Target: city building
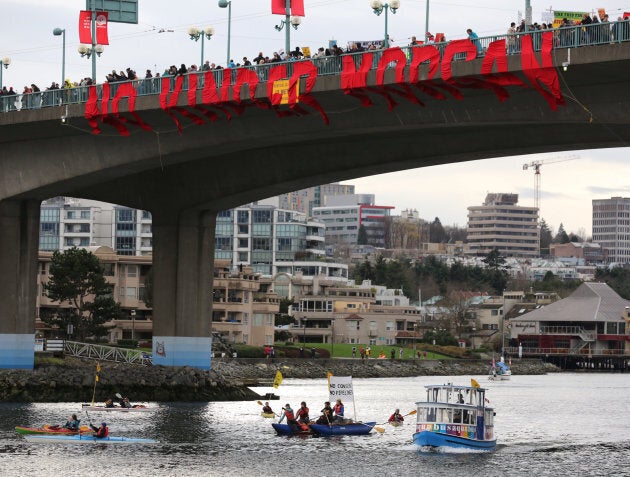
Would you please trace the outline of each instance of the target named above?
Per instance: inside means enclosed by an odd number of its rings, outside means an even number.
[[[340,195],[350,195],[355,194],[355,186],[351,185],[334,183],[311,187],[288,193],[282,194],[278,196],[278,208],[301,212],[310,217],[313,212],[313,208],[326,205],[326,198],[331,196]]]
[[[608,199],[596,199],[592,200],[592,236],[593,242],[600,244],[607,252],[606,263],[630,263],[630,198],[614,197]]]
[[[216,260],[214,269],[212,331],[229,343],[242,343],[255,346],[273,344],[275,314],[279,312],[280,298],[272,291],[261,291],[260,275],[252,272],[251,267],[239,267],[235,271],[227,260]],[[105,324],[111,328],[107,338],[110,343],[116,343],[120,340],[150,341],[152,337],[152,309],[146,306],[146,280],[152,265],[152,256],[138,256],[118,255],[111,247],[95,246],[86,248],[98,257],[104,269],[104,274],[112,290],[112,296],[121,306],[122,318]],[[71,303],[60,303],[51,301],[45,294],[45,285],[48,281],[52,252],[39,251],[38,294],[36,308],[36,329],[38,333],[52,337],[73,337],[67,330],[51,330],[40,318],[44,313],[53,314],[61,308],[71,307]]]
[[[472,206],[468,207],[467,245],[464,252],[469,255],[486,255],[496,248],[502,257],[538,257],[540,252],[540,229],[538,225],[538,209],[534,207],[526,207],[518,206],[518,194],[496,193],[488,193],[482,206]]]
[[[319,281],[313,288],[303,287],[294,296],[294,302],[298,304],[291,311],[296,321],[295,326],[288,328],[295,342],[366,344],[372,346],[393,346],[411,343],[421,337],[420,328],[422,320],[420,309],[409,304],[409,299],[403,295],[402,290],[393,290],[380,286],[372,285],[370,281],[365,281],[358,287],[351,281],[344,285],[337,283],[324,284]]]
[[[609,252],[598,243],[585,242],[581,243],[575,242],[571,242],[563,244],[550,244],[550,254],[552,258],[577,265],[595,265],[605,263]],[[569,262],[564,259],[571,259]]]
[[[313,217],[323,222],[326,227],[326,244],[333,244],[356,245],[359,240],[359,230],[363,225],[366,235],[366,243],[376,247],[385,248],[389,246],[390,238],[391,220],[390,211],[395,207],[374,205],[374,194],[354,194],[352,195],[340,195],[328,197],[325,206],[313,208]]]
[[[510,335],[513,342],[511,353],[521,352],[524,356],[543,356],[558,355],[569,358],[581,357],[585,359],[592,356],[603,355],[611,357],[616,356],[630,355],[630,336],[628,312],[630,308],[630,300],[622,299],[607,283],[584,283],[568,297],[522,314],[509,320]]]

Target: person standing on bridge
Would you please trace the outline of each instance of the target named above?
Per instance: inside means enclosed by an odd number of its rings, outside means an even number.
[[[468,37],[470,41],[474,44],[477,50],[477,56],[481,56],[482,52],[482,49],[480,41],[478,36],[473,30],[469,28],[467,31]]]

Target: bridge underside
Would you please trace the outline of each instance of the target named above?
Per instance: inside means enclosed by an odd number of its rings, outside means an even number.
[[[154,334],[161,339],[163,364],[191,364],[205,368],[197,358],[174,359],[169,350],[201,350],[210,344],[211,300],[214,213],[252,201],[319,184],[424,166],[531,153],[627,146],[630,140],[630,52],[610,46],[592,53],[610,61],[580,63],[577,53],[567,72],[557,71],[564,104],[553,110],[544,96],[518,72],[526,86],[506,86],[499,91],[486,82],[453,89],[439,81],[407,86],[398,85],[363,91],[373,104],[366,108],[356,96],[343,94],[339,77],[320,77],[312,93],[330,123],[311,105],[301,103],[301,114],[290,114],[288,106],[280,109],[286,117],[248,103],[242,110],[235,106],[188,108],[166,114],[155,97],[138,97],[135,117],[123,113],[130,136],[123,136],[113,125],[100,123],[102,134],[94,135],[83,115],[83,105],[45,110],[9,113],[12,123],[0,114],[1,177],[0,190],[0,220],[11,225],[17,234],[2,238],[0,301],[13,304],[0,311],[0,336],[34,333],[34,307],[23,304],[34,298],[35,266],[37,241],[31,226],[37,213],[28,205],[59,194],[94,199],[151,211],[153,216],[155,285]],[[468,63],[453,71],[460,79],[479,67]],[[132,123],[139,120],[151,127],[150,132]],[[27,247],[21,244],[19,236],[27,237]],[[37,113],[36,127],[28,118]],[[409,92],[422,104],[411,102]],[[256,94],[265,96],[262,84]],[[388,99],[398,103],[388,109]],[[370,74],[368,84],[375,84]]]

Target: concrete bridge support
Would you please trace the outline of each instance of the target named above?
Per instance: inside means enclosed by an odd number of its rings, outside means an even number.
[[[153,266],[154,274],[153,297],[154,316],[153,335],[153,361],[155,365],[178,366],[190,366],[203,369],[210,369],[211,363],[212,278],[216,213],[208,211],[187,210],[163,214],[158,211],[153,215]]]
[[[0,273],[0,368],[25,369],[32,369],[34,365],[34,341],[37,285],[38,247],[40,209],[40,202],[36,200],[6,200],[0,202]]]

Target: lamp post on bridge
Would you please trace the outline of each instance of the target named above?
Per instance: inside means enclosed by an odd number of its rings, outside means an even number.
[[[8,69],[8,67],[11,63],[11,61],[10,57],[5,57],[3,58],[2,58],[0,66],[0,91],[2,88],[2,67],[4,67],[4,69]]]
[[[83,57],[87,57],[88,59],[92,58],[92,82],[96,85],[96,56],[100,57],[104,50],[103,46],[99,44],[85,45],[87,44],[81,44],[77,49],[78,53]],[[63,89],[65,82],[65,77],[60,87]]]
[[[285,13],[285,20],[280,21],[280,25],[276,25],[275,28],[278,32],[285,28],[285,55],[287,60],[290,53],[290,30],[289,25],[297,30],[301,22],[301,18],[297,16],[291,16],[290,13],[291,12],[290,5],[290,0],[286,0]]]
[[[382,0],[371,0],[370,5],[376,15],[380,16],[383,11],[385,11],[385,35],[383,44],[383,48],[389,48],[388,22],[388,10],[391,10],[394,15],[399,7],[400,9],[400,0],[390,0],[389,3],[383,3]]]
[[[188,32],[191,40],[197,41],[201,38],[201,60],[199,70],[203,69],[204,59],[204,41],[206,37],[209,41],[215,32],[214,28],[210,27],[206,27],[202,30],[196,27],[189,27]]]
[[[66,29],[56,28],[53,31],[53,35],[58,36],[62,36],[62,81],[59,85],[63,85],[65,81],[65,51],[66,39],[65,37]]]
[[[231,5],[232,1],[224,0],[219,0],[218,5],[221,8],[228,8],[228,38],[227,47],[226,66],[229,65],[230,59],[230,53],[231,31]]]

